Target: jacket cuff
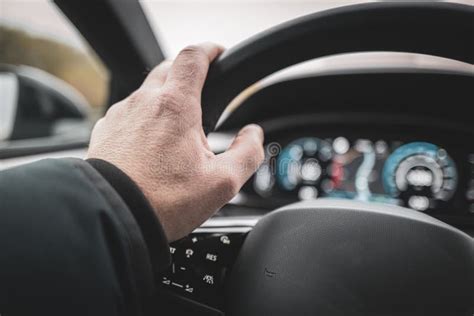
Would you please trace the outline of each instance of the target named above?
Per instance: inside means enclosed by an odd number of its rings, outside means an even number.
[[[162,226],[151,205],[139,187],[132,179],[116,166],[106,161],[99,159],[87,159],[86,161],[101,174],[104,179],[109,183],[123,200],[128,207],[139,227],[142,233],[146,246],[148,250],[155,277],[166,269],[171,263],[171,256],[169,252],[169,245]]]

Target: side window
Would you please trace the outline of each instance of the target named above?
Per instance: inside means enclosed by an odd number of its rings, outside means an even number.
[[[19,1],[15,0],[1,0],[0,7],[0,154],[12,148],[17,149],[23,147],[38,150],[45,146],[67,145],[68,143],[83,144],[87,142],[93,123],[102,115],[108,96],[108,71],[102,62],[84,40],[79,33],[55,5],[52,1],[46,0]]]

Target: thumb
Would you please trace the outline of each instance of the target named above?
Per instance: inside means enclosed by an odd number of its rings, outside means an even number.
[[[225,168],[226,172],[223,173],[233,181],[233,187],[240,189],[243,185],[258,168],[264,159],[264,151],[263,146],[264,134],[262,128],[254,124],[250,124],[242,128],[228,149],[217,157],[221,168]]]

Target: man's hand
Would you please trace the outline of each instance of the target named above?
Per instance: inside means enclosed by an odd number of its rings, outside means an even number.
[[[256,170],[264,157],[263,144],[263,133],[260,127],[252,124],[243,128],[225,153],[216,155],[211,151],[202,128],[201,113],[201,93],[206,77],[209,65],[222,51],[220,47],[208,43],[189,47],[182,50],[173,62],[163,62],[150,73],[141,87],[127,98],[112,106],[104,117],[98,121],[93,131],[87,158],[98,158],[112,163],[131,177],[139,186],[152,205],[170,242],[186,235],[205,221],[219,208],[237,194],[241,187]]]

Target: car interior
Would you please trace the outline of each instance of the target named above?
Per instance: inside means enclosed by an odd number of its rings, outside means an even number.
[[[381,2],[343,6],[304,15],[267,29],[228,49],[211,65],[202,96],[203,127],[214,153],[224,152],[240,128],[251,123],[262,125],[265,135],[265,160],[234,199],[190,235],[169,245],[173,264],[156,280],[159,289],[156,300],[172,315],[418,315],[428,308],[432,315],[472,315],[474,311],[474,115],[474,5],[440,2]],[[91,124],[80,123],[84,113],[82,97],[63,92],[61,85],[50,83],[45,97],[43,76],[24,67],[0,67],[3,94],[10,85],[18,90],[41,91],[26,97],[6,99],[0,134],[0,169],[47,157],[80,156],[85,153]],[[55,4],[77,29],[110,70],[108,105],[134,92],[152,67],[166,58],[139,1],[97,1],[93,3],[55,0]],[[426,55],[451,62],[450,66],[442,67],[429,63],[413,66],[402,63],[382,65],[371,63],[372,53],[398,55],[404,53]],[[33,128],[26,109],[36,98],[43,107],[40,138],[49,140],[40,144],[28,140],[23,130]],[[331,58],[336,66],[315,71],[306,65],[312,61]],[[47,110],[56,99],[64,101],[52,117]],[[63,124],[73,121],[68,130]]]

